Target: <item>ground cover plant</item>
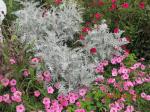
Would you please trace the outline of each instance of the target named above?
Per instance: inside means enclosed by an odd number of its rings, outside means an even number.
[[[150,81],[149,50],[149,34],[149,0],[144,0],[142,1],[138,0],[134,2],[130,0],[83,0],[29,0],[4,0],[4,3],[6,3],[7,11],[5,11],[4,5],[0,4],[0,16],[2,32],[1,35],[3,38],[0,44],[0,111],[5,112],[86,112],[149,112],[150,100]]]

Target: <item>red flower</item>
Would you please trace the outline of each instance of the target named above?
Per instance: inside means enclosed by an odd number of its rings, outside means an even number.
[[[86,27],[84,27],[83,29],[82,27],[82,32],[88,33],[86,32],[90,31],[90,28]]]
[[[59,5],[60,4],[62,3],[62,0],[55,0],[55,2],[54,0],[55,4]]]
[[[124,8],[128,8],[129,6],[129,4],[125,2],[125,4],[124,2],[121,6]]]
[[[140,2],[139,5],[140,8],[143,9],[145,8],[145,3],[144,2]]]
[[[101,18],[101,14],[99,13],[97,13],[93,16],[97,19],[100,19]]]
[[[80,40],[84,40],[85,39],[83,35],[80,35]]]
[[[93,54],[95,54],[97,51],[98,50],[94,47],[90,49],[90,53]]]
[[[114,31],[114,33],[118,33],[119,32],[119,28],[115,28]]]
[[[116,4],[112,4],[111,6],[111,10],[113,10],[117,8],[117,5]]]
[[[104,4],[105,3],[101,0],[99,0],[98,3],[99,6],[103,6]]]

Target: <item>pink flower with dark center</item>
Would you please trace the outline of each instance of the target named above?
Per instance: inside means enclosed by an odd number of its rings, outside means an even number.
[[[10,86],[15,86],[17,82],[15,79],[12,79],[10,82]]]
[[[125,80],[129,79],[129,75],[128,74],[124,74],[123,73],[122,78]]]
[[[40,58],[35,58],[37,57],[31,59],[31,61],[32,64],[38,64],[40,60],[38,59]]]
[[[35,90],[37,91],[34,91],[34,95],[35,97],[39,97],[40,95],[41,94],[39,90]]]
[[[25,69],[23,72],[23,76],[26,77],[30,76],[28,75],[30,74],[28,69]]]
[[[10,95],[9,94],[5,94],[4,96],[3,94],[2,100],[7,103],[7,101],[11,100],[10,99]]]
[[[44,97],[43,100],[43,104],[45,105],[50,104],[50,99],[48,97]]]
[[[12,93],[16,92],[17,91],[16,87],[11,87],[10,89]]]
[[[1,80],[1,84],[5,87],[7,87],[9,84],[9,79],[5,78],[4,78]]]
[[[55,91],[54,90],[51,86],[47,88],[47,92],[50,94],[51,94]]]
[[[146,93],[142,92],[141,95],[142,98],[145,98],[146,97]]]
[[[85,95],[87,91],[87,89],[83,89],[85,88],[79,90],[79,95],[81,96],[85,96]]]
[[[25,112],[25,108],[23,104],[19,104],[21,105],[16,106],[16,112]]]

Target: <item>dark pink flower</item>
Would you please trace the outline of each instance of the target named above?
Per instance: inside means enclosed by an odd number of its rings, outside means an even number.
[[[143,9],[145,8],[145,3],[144,2],[140,2],[139,5],[140,8]]]
[[[129,4],[126,2],[121,5],[123,8],[129,8]]]

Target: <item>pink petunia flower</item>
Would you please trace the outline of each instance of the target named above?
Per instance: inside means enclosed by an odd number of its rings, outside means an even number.
[[[19,104],[21,105],[16,106],[16,112],[25,112],[25,108],[23,104]]]
[[[34,90],[34,95],[35,97],[39,97],[41,93],[39,92],[41,91],[36,90],[35,92]]]
[[[7,87],[9,84],[9,79],[5,78],[4,78],[1,80],[1,84],[5,87]]]
[[[45,105],[50,104],[50,99],[48,97],[44,97],[43,100],[43,104]]]
[[[15,86],[17,82],[15,79],[12,79],[9,84],[11,85],[9,86]]]
[[[51,94],[55,91],[54,90],[51,86],[47,88],[47,92],[50,94]]]

